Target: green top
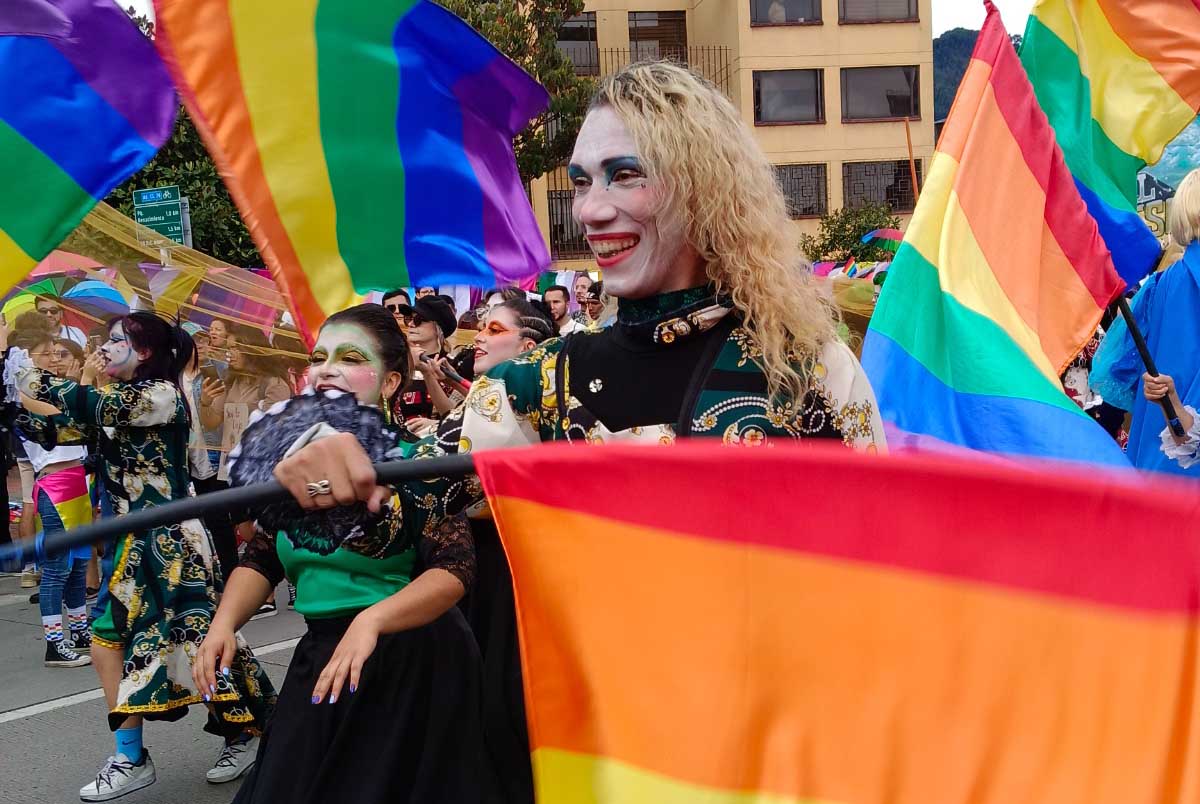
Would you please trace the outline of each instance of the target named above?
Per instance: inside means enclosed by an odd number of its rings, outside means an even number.
[[[332,618],[354,614],[379,602],[403,588],[411,581],[417,551],[412,549],[375,559],[342,547],[327,555],[296,547],[286,532],[280,532],[276,539],[276,550],[286,576],[296,587],[296,610],[306,618]]]

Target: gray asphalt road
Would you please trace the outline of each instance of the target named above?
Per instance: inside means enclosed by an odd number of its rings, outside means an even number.
[[[16,577],[0,577],[0,801],[4,804],[70,804],[78,801],[78,789],[89,781],[114,747],[104,719],[105,708],[94,671],[89,667],[53,670],[42,665],[44,651],[38,607],[27,603],[30,590],[22,590]],[[220,786],[209,785],[203,777],[218,755],[222,741],[202,731],[204,713],[194,709],[186,718],[174,723],[147,723],[144,742],[155,760],[158,782],[119,800],[124,804],[228,804],[236,792],[237,782]],[[296,640],[305,631],[303,619],[282,607],[277,616],[248,624],[243,634],[257,650],[277,688],[281,684]],[[278,597],[286,602],[286,587]]]

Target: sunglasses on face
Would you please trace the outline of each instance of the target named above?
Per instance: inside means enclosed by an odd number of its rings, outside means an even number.
[[[59,316],[63,313],[61,308],[48,308],[40,311],[43,314],[49,316]]]
[[[385,305],[386,309],[395,314],[400,313],[402,304],[397,302],[398,303],[391,303]]]

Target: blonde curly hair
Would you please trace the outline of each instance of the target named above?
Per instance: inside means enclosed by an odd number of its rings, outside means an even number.
[[[634,63],[601,81],[590,108],[610,107],[631,131],[648,174],[665,186],[662,213],[684,221],[687,241],[699,253],[718,292],[729,296],[762,353],[755,358],[765,373],[771,394],[786,393],[799,400],[810,387],[807,369],[825,344],[836,338],[836,313],[832,301],[815,285],[772,166],[733,104],[712,83],[672,61]]]

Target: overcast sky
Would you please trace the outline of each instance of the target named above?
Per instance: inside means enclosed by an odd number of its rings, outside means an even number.
[[[933,0],[933,35],[936,37],[947,30],[960,27],[975,30],[981,29],[985,14],[982,0]],[[1010,33],[1023,33],[1030,10],[1034,4],[1034,0],[993,0],[999,10],[1007,28]]]

